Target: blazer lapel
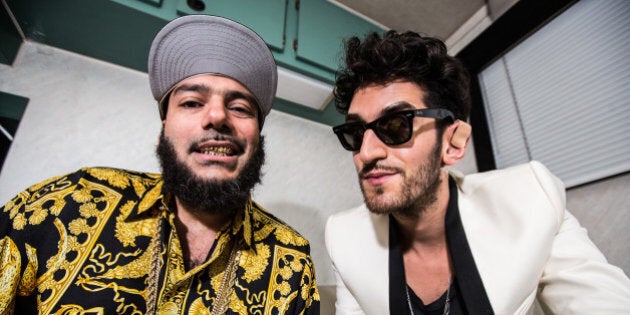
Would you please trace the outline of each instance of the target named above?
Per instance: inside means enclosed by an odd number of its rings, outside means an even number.
[[[397,230],[394,220],[390,214],[389,219],[389,298],[389,304],[390,314],[410,314],[406,292],[406,283],[404,269],[404,264],[402,260],[402,251],[398,237]]]
[[[456,280],[460,288],[461,294],[465,307],[469,314],[494,314],[493,310],[488,298],[469,246],[461,220],[457,201],[458,199],[458,191],[454,180],[449,176],[449,186],[450,196],[446,216],[446,230],[447,242],[453,265],[455,272]]]

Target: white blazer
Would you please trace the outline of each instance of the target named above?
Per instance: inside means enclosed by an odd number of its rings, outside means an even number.
[[[621,269],[607,263],[606,259],[588,237],[586,231],[565,208],[565,192],[563,184],[538,162],[532,162],[503,170],[464,176],[451,172],[458,186],[458,206],[466,237],[485,290],[495,314],[532,314],[541,310],[551,314],[630,314],[630,281]],[[389,216],[370,213],[364,206],[331,215],[326,224],[326,245],[336,274],[336,314],[371,314],[380,315],[389,313],[389,281],[388,277],[389,247]],[[540,302],[540,308],[534,308],[535,301]]]

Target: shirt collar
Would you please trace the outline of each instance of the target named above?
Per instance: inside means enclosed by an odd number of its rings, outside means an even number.
[[[256,249],[252,246],[254,239],[253,227],[254,223],[253,214],[255,205],[251,199],[249,199],[243,211],[239,211],[231,222],[227,228],[230,234],[235,237],[239,237],[239,233],[240,234],[244,242],[245,247]]]
[[[238,211],[235,216],[222,231],[236,237],[240,234],[244,241],[244,245],[248,248],[253,248],[254,236],[253,230],[254,224],[254,210],[257,206],[250,198],[242,211]],[[129,221],[142,215],[151,209],[157,206],[170,212],[170,207],[172,196],[170,193],[163,191],[163,181],[159,180],[154,186],[149,186],[141,196],[139,201],[135,207],[135,211],[128,218]]]

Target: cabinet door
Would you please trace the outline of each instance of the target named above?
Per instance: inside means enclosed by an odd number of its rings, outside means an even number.
[[[354,35],[361,37],[370,32],[383,32],[382,28],[369,22],[364,19],[349,12],[344,9],[324,0],[301,0],[299,6],[297,49],[297,58],[313,63],[334,72],[338,67],[343,56],[343,40]]]
[[[271,48],[280,51],[284,50],[284,43],[286,8],[287,3],[286,0],[184,0],[178,0],[177,9],[178,14],[205,14],[216,15],[228,18],[247,26],[259,34]]]

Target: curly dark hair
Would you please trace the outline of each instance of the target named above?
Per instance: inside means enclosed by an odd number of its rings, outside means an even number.
[[[452,111],[456,119],[467,120],[470,111],[469,74],[460,61],[448,55],[445,44],[439,39],[423,36],[413,32],[399,33],[395,31],[388,31],[382,37],[377,33],[368,34],[362,44],[358,37],[353,37],[345,41],[346,55],[345,59],[346,67],[338,70],[334,92],[336,109],[345,115],[356,90],[373,84],[384,85],[399,80],[417,83],[426,94],[424,101],[425,105],[430,108],[444,108]]]

